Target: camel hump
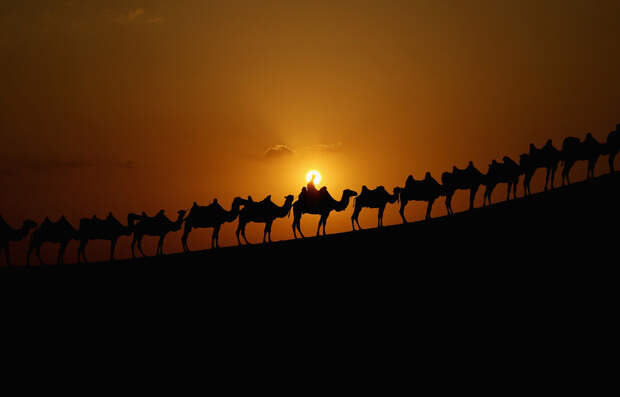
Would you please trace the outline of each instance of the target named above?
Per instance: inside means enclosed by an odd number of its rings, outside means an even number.
[[[362,189],[362,194],[370,192],[369,191],[369,190],[367,186],[365,185],[363,185],[361,191]]]
[[[409,185],[415,182],[415,180],[413,176],[413,175],[410,174],[407,178],[406,181],[406,185]]]

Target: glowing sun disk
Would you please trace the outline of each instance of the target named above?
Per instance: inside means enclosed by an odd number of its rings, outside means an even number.
[[[310,182],[312,178],[313,174],[314,176],[314,183],[315,185],[320,183],[321,181],[321,176],[319,172],[315,170],[310,170],[306,175],[306,182]]]

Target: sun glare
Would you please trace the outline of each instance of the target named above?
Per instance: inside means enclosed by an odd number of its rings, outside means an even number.
[[[321,176],[319,172],[315,170],[312,170],[308,172],[306,176],[306,182],[310,182],[311,181],[313,174],[314,176],[314,184],[316,185],[320,183],[321,181]]]

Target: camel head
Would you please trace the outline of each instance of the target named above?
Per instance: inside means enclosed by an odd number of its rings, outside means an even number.
[[[63,214],[58,224],[61,228],[62,227],[71,239],[78,240],[79,238],[79,234],[78,230],[74,228],[66,218]]]
[[[294,196],[289,194],[290,195],[285,196],[285,206],[287,205],[291,205],[294,199]]]
[[[396,202],[400,202],[400,197],[403,190],[403,188],[399,187],[394,187],[393,192],[393,196],[397,197],[396,198]]]
[[[36,228],[37,224],[33,220],[27,219],[23,221],[22,225],[22,229],[26,232],[27,232],[32,229]]]
[[[285,196],[285,202],[283,206],[284,209],[288,208],[287,215],[289,217],[290,217],[290,213],[293,206],[292,205],[294,200],[294,196],[289,194],[290,195]]]
[[[232,209],[235,210],[235,209],[238,210],[240,206],[245,205],[247,205],[248,202],[249,201],[240,197],[235,197],[232,203]]]
[[[357,196],[357,193],[354,191],[349,189],[345,189],[343,192],[343,197],[347,197],[348,198]]]

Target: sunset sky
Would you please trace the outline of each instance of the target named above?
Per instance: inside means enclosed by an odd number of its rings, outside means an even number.
[[[65,214],[76,228],[81,217],[105,217],[110,210],[125,223],[128,211],[154,214],[162,208],[173,219],[178,209],[189,209],[194,201],[206,206],[216,197],[228,210],[233,197],[251,195],[257,201],[269,193],[280,206],[286,194],[298,194],[308,170],[319,170],[328,189],[338,199],[345,188],[403,185],[408,173],[421,179],[428,170],[437,178],[454,165],[464,168],[471,159],[484,173],[490,161],[508,155],[517,160],[531,142],[540,147],[550,137],[558,148],[566,135],[583,138],[588,131],[602,141],[620,120],[620,1],[606,1],[290,1],[133,1],[41,1],[25,0],[0,3],[0,215],[14,227],[28,217],[40,223],[47,216],[54,220]],[[350,230],[351,205],[344,213],[332,213],[327,225],[328,233]],[[274,222],[273,240],[292,239],[291,218]],[[211,230],[197,230],[189,237],[191,249],[209,248]],[[89,259],[105,259],[108,243],[90,243]],[[221,245],[233,245],[237,221],[222,228]],[[167,236],[165,252],[180,251],[180,231]],[[301,224],[305,234],[313,234],[319,217],[305,214]],[[410,202],[407,213],[409,220],[422,219],[425,205]],[[376,210],[365,210],[359,220],[363,227],[376,226]],[[26,243],[12,245],[13,262],[24,263]],[[248,225],[248,239],[258,242],[262,235],[262,225]],[[399,223],[396,204],[386,209],[385,224]],[[120,239],[116,256],[127,257],[130,238]],[[464,210],[465,191],[455,196],[455,210]],[[75,262],[77,243],[70,243],[66,261]],[[444,202],[440,198],[432,215],[445,215]],[[155,253],[155,238],[144,241],[145,251]],[[585,164],[575,167],[575,180],[585,176]],[[597,175],[607,171],[606,157],[597,165]],[[50,261],[55,255],[57,245],[43,249]],[[534,178],[537,191],[544,176],[540,170]],[[497,189],[493,199],[505,198],[504,186]]]

